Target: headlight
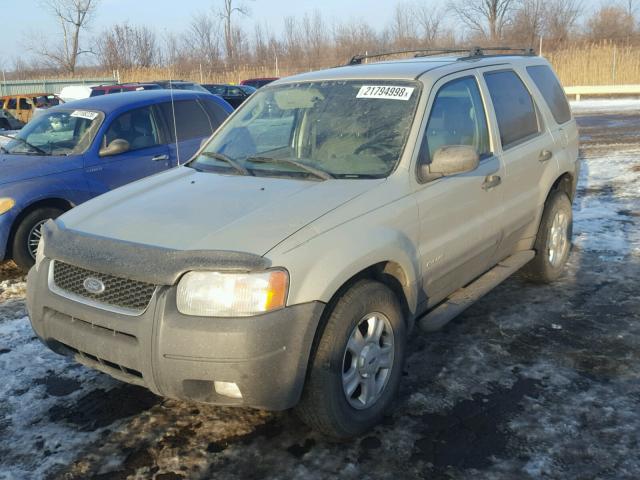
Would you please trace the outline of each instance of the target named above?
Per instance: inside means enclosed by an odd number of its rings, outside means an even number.
[[[180,312],[187,315],[227,317],[248,316],[265,312],[284,307],[285,303],[289,280],[288,273],[282,270],[272,270],[256,273],[189,272],[183,276],[178,285],[177,294],[177,307]]]
[[[0,197],[0,215],[5,213],[11,209],[15,204],[15,200],[11,198],[7,197]]]

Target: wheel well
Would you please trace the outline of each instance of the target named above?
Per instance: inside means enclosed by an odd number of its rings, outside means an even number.
[[[405,272],[399,264],[391,261],[385,261],[370,266],[362,270],[351,277],[335,292],[324,308],[318,325],[315,333],[309,357],[307,363],[306,375],[308,376],[309,372],[309,368],[314,357],[321,337],[324,331],[326,324],[335,304],[344,292],[349,289],[352,285],[361,280],[373,280],[381,282],[392,290],[396,295],[401,305],[403,316],[408,329],[410,329],[413,318],[404,289],[408,285],[408,281]]]
[[[572,203],[574,198],[575,192],[575,180],[573,176],[569,173],[565,172],[555,181],[551,189],[550,194],[556,191],[560,191],[565,193]]]
[[[16,230],[25,217],[32,212],[40,208],[45,208],[49,207],[54,208],[58,208],[64,211],[70,210],[74,206],[69,201],[58,198],[50,198],[37,201],[31,204],[22,210],[14,220],[8,240],[8,242],[5,257],[10,258],[12,254],[11,250],[15,233]]]

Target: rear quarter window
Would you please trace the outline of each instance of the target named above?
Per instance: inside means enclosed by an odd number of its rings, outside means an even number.
[[[173,103],[173,108],[171,102],[167,102],[160,104],[160,108],[168,126],[173,141],[175,136],[177,133],[177,140],[180,141],[210,136],[219,124],[213,121],[202,106],[195,100],[182,100]],[[174,113],[175,115],[175,127],[174,124]]]
[[[527,72],[541,93],[555,120],[559,124],[563,124],[571,119],[571,111],[563,89],[550,67],[542,64],[537,66],[530,66],[526,68]]]
[[[540,130],[535,105],[529,92],[518,75],[512,69],[493,72],[484,73],[485,80],[488,87],[498,122],[503,149],[507,149],[538,134]]]

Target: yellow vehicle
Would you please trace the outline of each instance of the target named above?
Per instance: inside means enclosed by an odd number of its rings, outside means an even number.
[[[36,108],[45,108],[59,104],[59,97],[43,93],[31,93],[29,94],[12,95],[0,97],[0,109],[6,110],[10,113],[17,119],[22,122],[27,123],[32,117]]]

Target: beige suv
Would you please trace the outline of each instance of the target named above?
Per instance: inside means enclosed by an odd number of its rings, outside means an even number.
[[[303,420],[321,432],[341,439],[360,434],[375,425],[391,404],[400,380],[407,341],[415,324],[428,331],[441,326],[519,268],[533,281],[550,282],[559,277],[570,251],[573,201],[579,169],[576,125],[559,82],[545,59],[530,55],[490,55],[477,50],[466,56],[431,56],[431,50],[415,58],[366,64],[357,56],[346,66],[281,79],[259,90],[238,109],[187,164],[107,193],[46,224],[36,263],[28,277],[28,306],[34,331],[50,348],[121,380],[147,387],[159,395],[224,405],[240,405],[279,410],[295,407]]]

